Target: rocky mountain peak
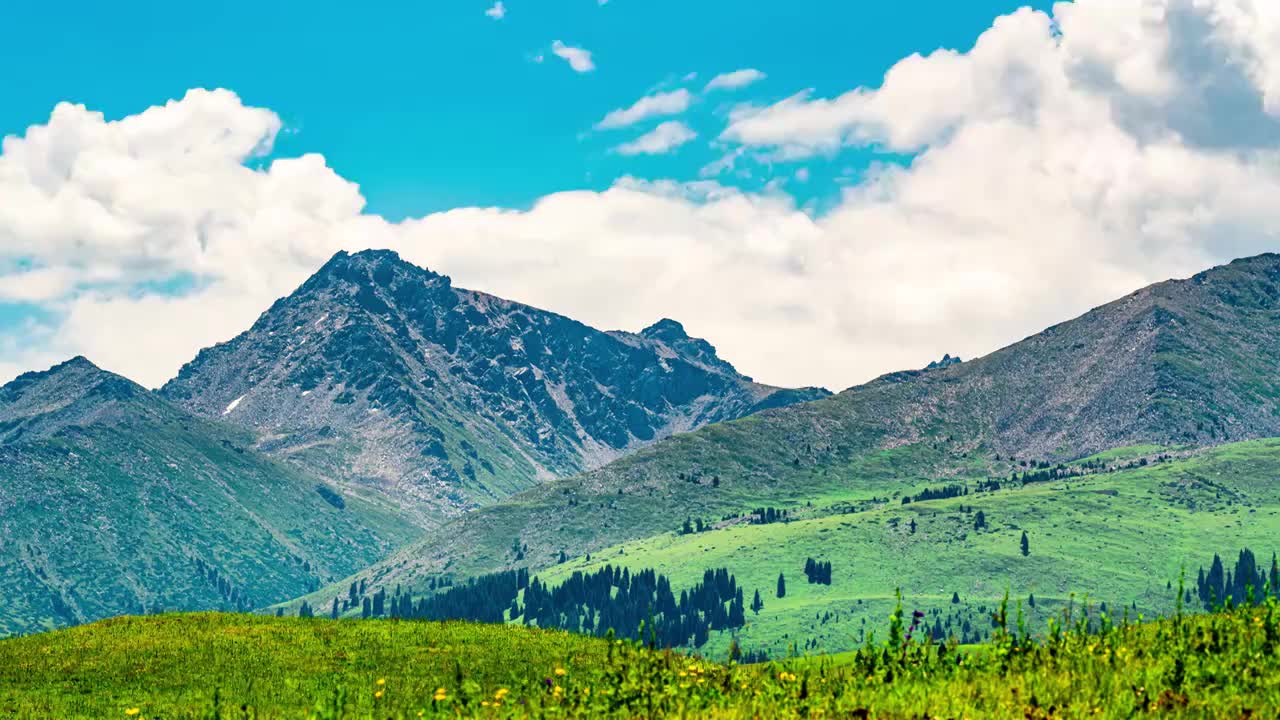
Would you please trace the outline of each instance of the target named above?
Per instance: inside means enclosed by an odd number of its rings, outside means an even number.
[[[601,332],[566,317],[483,293],[454,287],[448,277],[414,266],[388,250],[337,254],[293,294],[276,302],[245,334],[204,351],[161,391],[163,396],[198,414],[226,419],[259,433],[262,449],[319,467],[336,480],[374,486],[427,513],[454,512],[558,476],[597,466],[662,437],[770,407],[821,397],[819,391],[784,392],[741,376],[704,340],[689,337],[679,323],[665,319],[640,334]]]
[[[680,322],[667,318],[663,318],[642,330],[639,334],[644,337],[654,339],[672,341],[689,340],[689,336]]]
[[[118,416],[123,410],[118,406],[135,404],[135,400],[149,398],[148,391],[130,380],[101,369],[83,356],[78,356],[46,370],[26,373],[0,388],[0,442],[13,442],[32,435],[47,435],[69,425],[85,425]]]

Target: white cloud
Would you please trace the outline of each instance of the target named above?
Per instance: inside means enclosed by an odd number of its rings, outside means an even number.
[[[887,370],[921,366],[947,352],[967,357],[984,353],[1153,281],[1190,274],[1216,262],[1275,248],[1280,241],[1280,121],[1271,98],[1280,45],[1273,41],[1280,6],[1231,0],[1080,0],[1057,6],[1056,20],[1027,10],[999,19],[971,50],[908,58],[889,71],[883,85],[823,101],[811,95],[737,114],[726,155],[788,152],[801,157],[868,142],[915,153],[912,163],[861,170],[834,209],[808,214],[780,191],[751,195],[707,181],[695,183],[624,181],[605,191],[552,193],[526,210],[463,208],[393,224],[364,213],[360,191],[314,156],[276,159],[259,171],[242,162],[270,148],[281,123],[270,111],[246,107],[231,93],[194,91],[183,100],[114,122],[76,106],[60,105],[47,123],[4,141],[0,170],[0,288],[27,272],[48,272],[14,282],[9,294],[41,299],[49,317],[0,333],[0,372],[11,373],[78,353],[153,386],[165,380],[200,347],[232,337],[339,249],[394,247],[407,259],[452,275],[457,284],[545,307],[599,327],[637,329],[662,316],[678,318],[746,372],[768,382],[843,387]],[[177,296],[137,289],[177,277],[195,279]]]
[[[810,178],[810,169],[802,167],[795,171],[794,176],[795,180],[802,183],[808,182]]]
[[[679,114],[687,110],[693,99],[691,94],[685,89],[679,89],[674,91],[657,93],[640,98],[629,107],[617,109],[610,112],[596,125],[596,129],[610,129],[626,127],[651,117]]]
[[[497,0],[494,5],[485,11],[485,15],[495,20],[501,20],[506,16],[507,10],[503,1],[501,0]]]
[[[659,125],[651,131],[631,141],[618,146],[615,151],[623,155],[644,155],[666,154],[696,138],[696,133],[683,123],[676,121],[667,121]]]
[[[590,51],[580,48],[566,45],[561,40],[555,40],[552,45],[552,53],[565,60],[575,72],[582,73],[593,71],[595,67]]]
[[[756,69],[746,68],[718,75],[708,82],[705,88],[708,92],[716,90],[730,90],[745,87],[766,78],[766,74]]]

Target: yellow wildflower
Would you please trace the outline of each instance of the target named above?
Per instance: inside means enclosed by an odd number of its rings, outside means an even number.
[[[502,700],[508,693],[509,695],[509,690],[506,688],[501,688],[495,692],[495,699]]]
[[[563,688],[557,684],[553,688],[553,696],[557,698],[561,697],[563,694]]]
[[[382,698],[384,694],[384,690],[379,690],[375,692],[375,698]]]
[[[134,707],[134,708],[125,709],[124,714],[127,716],[136,716],[141,712],[139,708]]]
[[[379,678],[376,682],[377,685],[381,686],[386,684],[386,682],[385,678]]]
[[[438,688],[435,692],[433,696],[433,700],[438,701],[443,701],[447,699],[447,691],[443,688]]]
[[[568,673],[564,668],[560,667],[556,667],[553,673],[557,676],[564,676]]]
[[[481,702],[482,706],[487,707],[490,705],[490,702],[486,700]]]

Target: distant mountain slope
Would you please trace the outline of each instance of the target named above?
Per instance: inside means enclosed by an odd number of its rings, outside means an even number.
[[[679,324],[666,319],[638,334],[601,332],[564,317],[488,295],[453,287],[450,278],[410,265],[388,250],[338,254],[293,294],[275,303],[248,331],[226,343],[205,350],[162,390],[164,396],[196,413],[233,422],[255,432],[260,449],[314,468],[337,481],[374,488],[399,502],[426,526],[476,505],[492,502],[551,478],[593,468],[654,440],[767,408],[826,396],[822,389],[782,390],[754,383],[718,357],[709,343],[688,337]]]
[[[420,588],[427,577],[444,573],[464,576],[517,565],[511,550],[516,538],[530,547],[519,562],[535,568],[554,564],[562,551],[572,556],[675,529],[688,516],[714,518],[764,505],[780,506],[842,496],[855,502],[925,481],[1004,474],[1015,468],[1008,459],[1063,460],[1138,443],[1204,445],[1280,435],[1280,256],[1266,255],[1236,261],[1186,279],[1156,284],[982,358],[937,369],[894,373],[827,399],[766,412],[671,438],[598,470],[535,489],[451,523],[360,575]]]
[[[0,388],[0,595],[0,635],[152,610],[246,608],[282,600],[354,572],[414,535],[417,528],[397,517],[393,508],[327,487],[293,469],[270,461],[248,448],[250,438],[240,430],[196,418],[131,382],[77,358],[47,371],[27,374]]]

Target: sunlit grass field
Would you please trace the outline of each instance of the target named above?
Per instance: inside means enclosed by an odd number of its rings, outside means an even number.
[[[743,665],[644,648],[630,643],[515,627],[380,620],[366,621],[283,618],[208,614],[123,618],[51,633],[0,641],[0,716],[23,718],[216,718],[661,717],[765,718],[782,717],[933,717],[1128,718],[1150,713],[1190,717],[1274,717],[1280,709],[1280,618],[1274,606],[1182,617],[1141,625],[1115,624],[1095,613],[1088,629],[1081,618],[1061,616],[1033,637],[1008,614],[991,643],[968,649],[919,641],[914,612],[898,608],[884,624],[882,641],[834,658],[801,658],[761,665]]]
[[[1193,585],[1198,567],[1208,567],[1215,552],[1233,559],[1241,548],[1252,548],[1269,567],[1280,529],[1280,440],[1266,440],[1232,444],[1142,467],[905,505],[895,502],[852,514],[828,514],[821,503],[793,507],[797,521],[764,525],[738,524],[697,534],[664,533],[579,557],[537,573],[544,582],[559,583],[576,571],[592,571],[607,564],[654,569],[669,576],[674,587],[688,587],[700,578],[704,569],[724,567],[734,574],[749,598],[759,589],[765,605],[736,637],[745,649],[766,651],[775,658],[796,649],[835,653],[861,646],[868,632],[880,630],[900,587],[910,606],[943,616],[964,616],[986,634],[985,617],[1006,591],[1023,602],[1026,615],[1038,628],[1069,603],[1106,604],[1113,614],[1152,617],[1172,612],[1181,572]],[[832,584],[809,584],[802,570],[807,557],[833,563]],[[1117,449],[1098,457],[1111,462],[1161,453],[1159,447]],[[706,651],[724,653],[730,637],[713,634]],[[786,575],[786,597],[775,597],[778,574]],[[1024,557],[1019,542],[1023,531],[1029,536],[1029,553]],[[987,527],[975,530],[976,512],[983,511]]]

